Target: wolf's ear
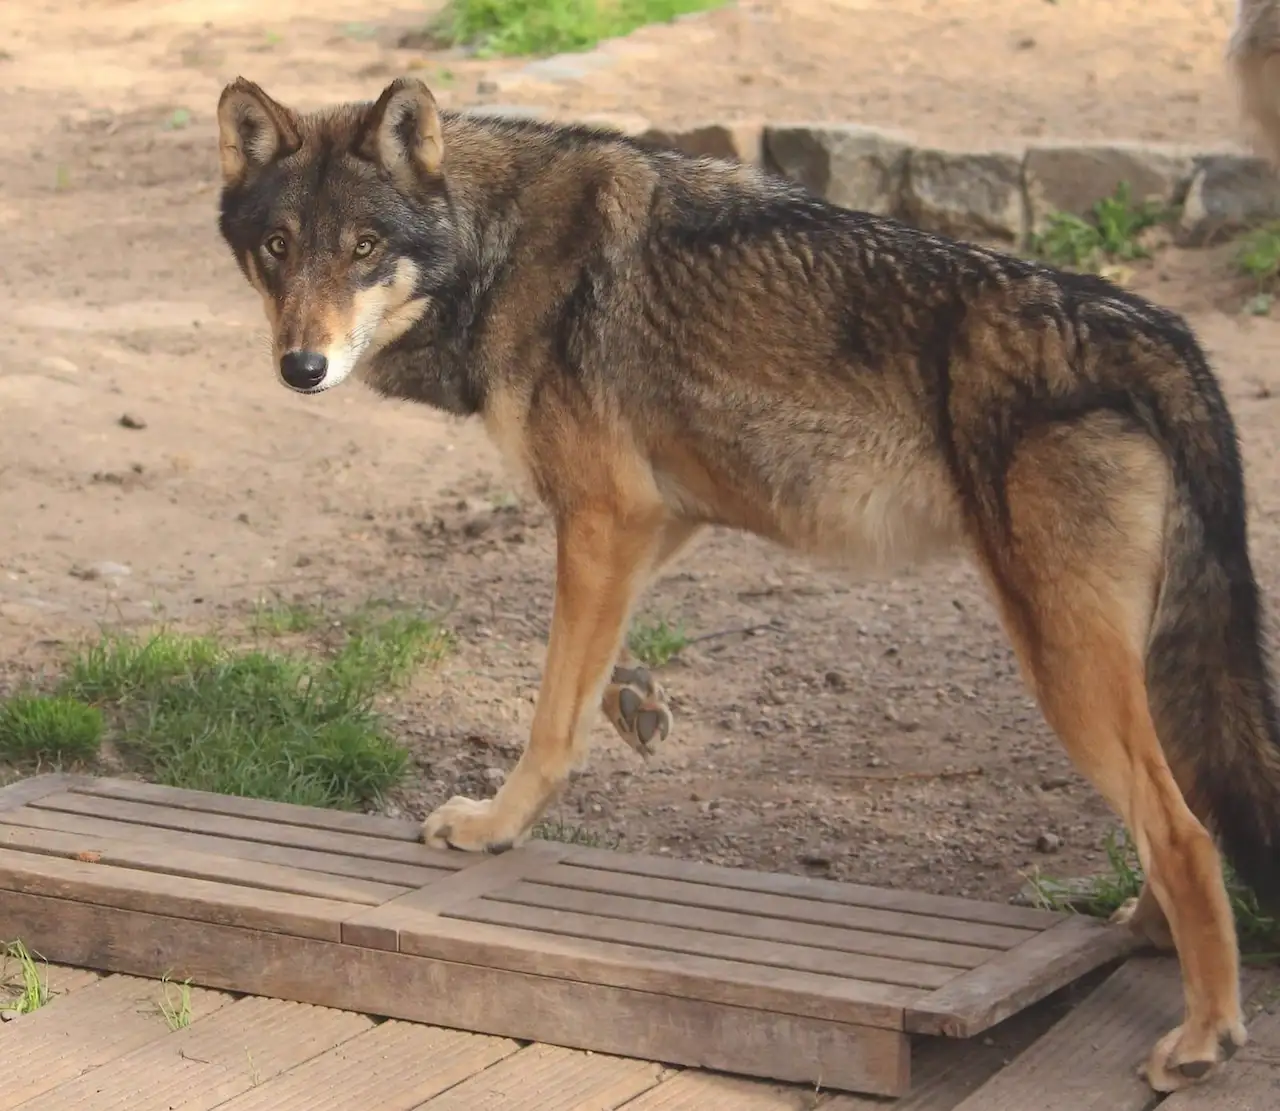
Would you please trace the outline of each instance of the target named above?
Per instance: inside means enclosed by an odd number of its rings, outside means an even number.
[[[439,173],[443,157],[443,138],[439,112],[434,97],[423,82],[414,78],[398,78],[385,89],[366,117],[355,144],[356,154],[381,165],[394,176],[410,174],[417,170],[433,176]]]
[[[217,114],[220,139],[219,153],[224,182],[228,185],[239,184],[251,173],[296,150],[301,144],[295,113],[272,99],[256,84],[241,77],[224,88],[219,100]]]

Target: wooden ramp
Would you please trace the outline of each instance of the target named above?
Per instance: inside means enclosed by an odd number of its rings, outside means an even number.
[[[1131,948],[1129,935],[1087,919],[997,904],[685,863],[537,841],[494,858],[433,851],[418,843],[416,823],[163,788],[137,782],[56,775],[26,780],[0,792],[0,928],[53,961],[139,976],[185,978],[201,986],[523,1040],[860,1093],[899,1096],[909,1091],[912,1034],[970,1038]]]

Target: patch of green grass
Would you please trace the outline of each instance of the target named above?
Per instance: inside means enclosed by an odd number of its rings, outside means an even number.
[[[1028,878],[1038,904],[1046,909],[1062,911],[1069,910],[1105,918],[1109,917],[1127,900],[1140,894],[1145,878],[1135,847],[1123,831],[1109,831],[1104,843],[1108,870],[1097,875],[1073,881],[1064,881],[1043,876],[1037,872]],[[1224,878],[1243,949],[1251,950],[1251,960],[1272,959],[1280,954],[1280,921],[1262,911],[1254,893],[1240,881],[1228,864],[1224,866]]]
[[[162,632],[148,637],[108,636],[73,658],[58,694],[103,708],[112,726],[117,748],[151,780],[172,786],[320,806],[352,808],[376,798],[401,778],[408,754],[393,741],[375,704],[376,697],[406,682],[419,666],[443,657],[451,642],[437,621],[413,615],[394,614],[384,617],[362,616],[337,650],[325,656],[258,649],[242,650],[213,639]]]
[[[1250,278],[1256,283],[1260,295],[1269,297],[1280,274],[1280,223],[1270,223],[1249,232],[1241,241],[1235,257],[1235,265],[1241,274]]]
[[[646,24],[669,21],[677,16],[721,6],[724,0],[450,0],[431,31],[449,44],[474,46],[481,56],[553,54],[587,50],[601,40],[625,35]]]
[[[54,763],[90,759],[97,755],[105,727],[105,721],[100,710],[72,697],[31,694],[18,694],[0,704],[0,757],[10,760],[35,760]]]
[[[163,125],[165,130],[176,130],[184,128],[190,124],[191,120],[190,110],[180,107],[173,110],[171,114],[167,117]]]
[[[1044,230],[1033,237],[1032,248],[1037,255],[1052,265],[1100,273],[1109,264],[1149,257],[1149,252],[1141,240],[1142,233],[1162,222],[1166,216],[1164,206],[1151,202],[1134,202],[1128,182],[1121,182],[1112,195],[1095,203],[1089,217],[1084,219],[1073,214],[1058,212],[1051,215]]]
[[[191,984],[190,979],[175,984],[167,974],[161,979],[162,994],[157,1006],[170,1030],[174,1032],[190,1026],[192,1020],[191,1001]]]
[[[665,620],[635,622],[628,634],[628,648],[635,657],[648,666],[655,668],[663,666],[690,643],[690,639],[682,626],[668,624]]]
[[[22,1015],[40,1009],[49,999],[47,961],[43,977],[35,959],[22,941],[18,940],[4,946],[3,961],[0,971],[0,1010],[15,1011]],[[10,962],[17,962],[17,973],[11,973]],[[16,989],[16,993],[11,995],[11,989]]]

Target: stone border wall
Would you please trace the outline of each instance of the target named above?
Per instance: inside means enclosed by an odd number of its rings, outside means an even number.
[[[944,234],[1025,248],[1055,210],[1085,217],[1099,200],[1113,195],[1120,182],[1127,182],[1134,200],[1153,200],[1174,210],[1176,241],[1185,246],[1208,245],[1266,220],[1280,219],[1280,177],[1261,159],[1230,150],[1197,151],[1176,145],[1140,142],[1047,140],[969,151],[928,147],[905,133],[853,124],[826,123],[762,124],[747,122],[712,123],[681,129],[663,129],[637,117],[598,115],[583,118],[580,122],[617,128],[642,140],[697,155],[736,159],[765,167],[800,183],[839,205],[899,218]],[[470,113],[552,118],[553,113],[529,107],[492,105],[469,108]]]

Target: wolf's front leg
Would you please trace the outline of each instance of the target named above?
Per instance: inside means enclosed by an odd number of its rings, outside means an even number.
[[[664,522],[661,510],[637,511],[632,507],[594,508],[562,519],[557,531],[557,580],[555,605],[543,679],[528,744],[515,768],[493,799],[480,801],[455,796],[426,818],[422,839],[431,845],[473,851],[502,852],[522,842],[565,783],[583,745],[592,714],[597,713],[633,605],[661,551]]]

